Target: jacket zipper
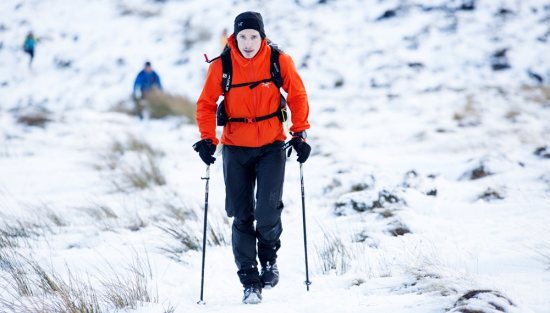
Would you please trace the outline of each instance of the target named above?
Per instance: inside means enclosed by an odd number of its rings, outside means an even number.
[[[253,89],[254,109],[254,117],[257,117],[257,97],[256,88]],[[253,65],[252,60],[249,60],[249,62],[251,74],[252,81],[255,81],[255,78],[253,69]],[[256,136],[256,147],[259,147],[259,126],[257,123],[253,123],[256,124],[257,133]]]

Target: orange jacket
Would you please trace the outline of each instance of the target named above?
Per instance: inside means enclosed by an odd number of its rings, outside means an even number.
[[[225,106],[228,117],[241,118],[247,118],[264,116],[273,113],[278,109],[280,101],[280,92],[273,82],[261,84],[251,90],[248,86],[231,88],[225,96]],[[286,137],[282,124],[276,116],[269,119],[254,123],[228,122],[224,128],[221,140],[222,144],[227,145],[250,147],[259,147],[280,140],[285,141]],[[219,142],[216,136],[216,118],[217,102],[223,91],[221,86],[222,76],[222,59],[216,59],[209,67],[204,87],[198,100],[196,117],[201,135],[201,139],[211,139],[216,146]],[[283,84],[282,88],[288,93],[287,102],[292,114],[292,132],[297,132],[309,129],[308,117],[309,113],[309,107],[305,88],[290,56],[281,53],[279,59]],[[256,56],[251,59],[244,58],[238,50],[234,36],[232,34],[228,39],[228,44],[231,49],[232,67],[232,85],[243,83],[258,81],[271,78],[270,71],[270,48],[264,39]]]

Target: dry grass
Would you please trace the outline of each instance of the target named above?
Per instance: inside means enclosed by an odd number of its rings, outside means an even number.
[[[126,114],[132,116],[138,116],[142,117],[144,111],[148,113],[147,116],[152,119],[160,119],[171,116],[175,116],[184,117],[188,123],[196,123],[195,113],[196,111],[196,104],[187,97],[178,95],[172,95],[158,90],[154,90],[144,95],[144,99],[133,96],[125,101],[120,101],[110,108],[108,111]]]
[[[197,218],[197,217],[194,211],[184,203],[177,205],[171,202],[167,201],[163,204],[163,205],[165,209],[169,212],[169,217],[174,218],[180,222],[184,222],[191,219],[192,220]]]
[[[52,227],[63,227],[68,226],[69,223],[66,220],[62,215],[56,212],[56,207],[52,208],[49,204],[43,203],[40,205],[35,207],[28,205],[25,206],[26,211],[33,212],[35,216],[35,220],[39,221],[41,228],[50,228],[50,232],[53,232]]]
[[[212,37],[212,33],[208,29],[204,27],[191,25],[191,20],[189,17],[183,24],[183,34],[184,32],[183,46],[184,50],[190,49],[196,44],[201,42],[205,42],[209,41]]]
[[[543,85],[539,86],[526,86],[522,87],[522,91],[526,92],[527,93],[526,98],[528,100],[536,102],[541,104],[544,106],[550,106],[550,86],[548,85]]]
[[[177,255],[187,251],[192,250],[198,251],[202,246],[202,242],[199,236],[200,232],[198,232],[187,225],[174,221],[167,220],[167,221],[158,224],[157,227],[178,241],[178,245],[167,248],[162,248],[160,249],[172,255],[176,254]]]
[[[389,230],[390,234],[396,237],[398,236],[402,236],[411,232],[406,226],[402,225],[397,225],[399,226],[394,227]]]
[[[172,95],[159,91],[153,91],[146,94],[144,98],[144,109],[148,111],[151,119],[161,119],[168,116],[186,116],[190,123],[195,123],[196,119],[195,117],[196,105],[192,101],[185,97]]]
[[[500,192],[490,188],[486,189],[481,195],[477,196],[479,197],[477,198],[485,201],[500,200],[504,199],[504,196]]]
[[[166,308],[164,304],[162,305],[163,309],[163,313],[174,313],[177,308],[177,305],[175,306],[170,303],[169,302],[166,306]]]
[[[117,5],[120,14],[124,16],[129,15],[135,15],[144,18],[154,17],[160,15],[161,11],[160,8],[151,8],[153,7],[147,8],[139,8],[135,6],[130,6],[120,1]]]
[[[121,191],[125,191],[130,188],[143,189],[151,188],[156,185],[161,186],[167,184],[163,174],[160,169],[157,159],[152,154],[145,154],[145,156],[140,156],[138,165],[124,165],[120,167],[122,176],[121,174],[122,181],[114,180],[113,182],[117,190]]]
[[[461,177],[461,179],[466,179],[475,180],[483,178],[494,174],[492,173],[488,170],[483,162],[480,162],[479,166],[470,171],[464,173]]]
[[[106,205],[102,203],[95,203],[92,206],[83,208],[86,213],[91,217],[98,221],[106,219],[117,219],[118,217],[116,213],[109,207]]]
[[[385,209],[385,210],[379,213],[381,217],[385,218],[389,218],[394,216],[394,215],[393,211],[389,209]]]
[[[225,246],[230,245],[231,241],[231,236],[225,230],[230,229],[229,225],[229,221],[227,217],[223,217],[223,223],[221,223],[217,220],[213,222],[209,221],[207,227],[208,234],[207,241],[210,246]]]
[[[47,110],[43,108],[38,107],[31,110],[25,111],[17,115],[17,123],[29,126],[42,127],[43,129],[48,122],[52,121],[50,117],[51,113]]]
[[[351,256],[350,252],[342,240],[342,236],[338,232],[327,230],[323,228],[323,237],[322,241],[315,244],[314,245],[320,265],[321,272],[324,274],[328,274],[333,272],[337,275],[344,275],[351,267]]]
[[[481,117],[476,108],[475,109],[476,103],[473,95],[468,95],[466,98],[466,103],[462,109],[454,113],[453,119],[457,121],[460,127],[473,127],[477,126],[481,124]]]
[[[135,250],[132,250],[132,256],[130,260],[127,260],[123,271],[117,270],[113,265],[109,265],[110,270],[107,276],[101,276],[100,280],[100,284],[102,288],[103,297],[106,302],[114,305],[117,310],[128,308],[137,309],[140,302],[147,302],[158,303],[158,295],[151,287],[151,282],[153,278],[153,274],[147,253],[145,253],[145,258],[141,258]]]
[[[21,244],[25,244],[25,246],[29,246],[29,240],[33,240],[41,236],[55,233],[54,229],[56,225],[54,223],[51,216],[39,216],[40,212],[47,215],[48,211],[35,211],[36,217],[30,218],[24,220],[18,217],[1,216],[3,220],[0,226],[0,248],[7,247],[15,248],[21,246]]]
[[[333,178],[332,182],[327,186],[324,189],[324,193],[330,192],[336,188],[341,187],[342,185],[342,183],[338,180],[334,178]]]
[[[67,264],[65,273],[60,273],[50,267],[45,267],[39,263],[33,251],[28,251],[29,256],[25,256],[12,247],[2,247],[0,251],[0,268],[8,275],[0,275],[0,286],[3,291],[3,295],[0,299],[1,312],[12,313],[28,312],[43,313],[98,313],[115,312],[128,309],[136,309],[141,304],[147,302],[158,303],[158,294],[152,290],[151,282],[153,277],[147,253],[144,257],[139,257],[136,251],[132,250],[131,259],[121,268],[116,269],[112,264],[107,263],[109,271],[105,272],[99,271],[94,274],[73,271]]]
[[[169,257],[175,260],[179,260],[182,254],[191,250],[198,251],[202,249],[203,223],[190,223],[190,220],[183,221],[176,219],[167,219],[156,226],[172,238],[176,240],[176,243],[164,243],[158,248]],[[231,237],[227,230],[230,229],[228,219],[224,217],[222,221],[209,216],[207,226],[206,241],[208,246],[228,246],[231,242]]]
[[[133,105],[134,105],[135,101],[137,101],[137,99],[132,98],[132,102],[130,105],[130,101],[120,101],[113,106],[107,111],[121,113],[132,116],[138,115],[137,114],[135,107],[129,107]]]
[[[351,188],[351,192],[357,192],[365,190],[369,188],[369,187],[370,186],[365,183],[360,183],[353,185]]]
[[[154,149],[150,144],[143,139],[139,139],[129,134],[126,141],[114,140],[106,150],[98,155],[98,162],[92,165],[97,171],[107,171],[109,179],[116,191],[126,192],[133,189],[145,189],[165,185],[166,181],[164,175],[159,167],[160,160],[165,154],[159,150]]]

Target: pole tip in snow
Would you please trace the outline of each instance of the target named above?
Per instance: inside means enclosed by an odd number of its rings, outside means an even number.
[[[196,303],[199,305],[205,305],[206,303],[202,300],[200,300]]]
[[[209,62],[209,60],[206,53],[204,55],[206,62]]]
[[[307,280],[305,281],[304,282],[304,283],[307,287],[307,291],[309,291],[309,286],[313,283],[311,281]]]

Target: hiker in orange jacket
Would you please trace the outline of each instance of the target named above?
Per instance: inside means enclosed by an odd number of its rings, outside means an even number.
[[[214,153],[219,141],[216,137],[216,116],[218,98],[223,94],[225,113],[229,119],[223,130],[221,141],[223,145],[223,166],[226,191],[226,211],[229,217],[234,217],[232,229],[232,246],[240,280],[244,287],[243,303],[260,303],[262,298],[261,291],[273,287],[278,283],[279,275],[276,260],[282,231],[281,214],[283,208],[282,197],[286,157],[283,147],[286,137],[281,120],[277,118],[282,96],[271,74],[270,59],[273,47],[267,45],[262,16],[255,12],[244,12],[237,16],[234,23],[234,33],[228,39],[228,44],[232,71],[229,91],[222,86],[224,71],[222,58],[215,59],[209,67],[205,84],[197,104],[197,120],[202,139],[193,146],[207,166],[215,162]],[[307,130],[310,126],[308,122],[309,106],[305,88],[290,56],[280,52],[279,57],[280,73],[282,77],[282,87],[288,95],[286,101],[292,113],[291,144],[298,154],[298,162],[304,163],[312,150],[305,140]],[[254,189],[257,184],[256,202],[254,198]],[[262,268],[259,274],[257,256]]]

